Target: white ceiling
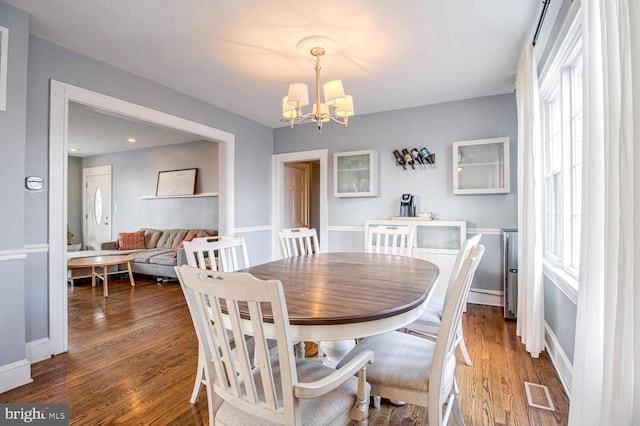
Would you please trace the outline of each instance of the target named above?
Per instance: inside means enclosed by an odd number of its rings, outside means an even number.
[[[85,157],[115,152],[119,152],[203,140],[202,137],[143,121],[93,108],[79,103],[71,102],[69,106],[68,147],[72,149],[78,149],[77,153],[70,151],[69,155],[77,157]],[[136,139],[134,143],[128,142],[130,138]]]
[[[300,55],[296,49],[297,41],[311,35],[328,35],[338,43],[338,53],[322,59],[322,82],[341,78],[347,93],[353,95],[356,115],[512,92],[518,60],[523,47],[530,42],[542,7],[541,0],[363,0],[314,2],[269,0],[4,0],[31,13],[31,32],[49,40],[271,127],[280,127],[281,102],[290,82],[298,81],[308,83],[313,97],[314,74],[309,55]]]

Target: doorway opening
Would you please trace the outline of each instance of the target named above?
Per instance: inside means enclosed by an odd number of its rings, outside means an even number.
[[[51,80],[49,146],[49,209],[48,213],[49,267],[48,275],[49,291],[49,333],[50,353],[54,355],[68,351],[68,319],[66,265],[67,225],[67,213],[68,147],[67,134],[69,115],[69,102],[76,102],[111,113],[194,134],[206,139],[217,142],[219,147],[217,168],[218,172],[219,198],[218,226],[219,232],[232,234],[234,230],[234,168],[235,138],[233,134],[155,110],[67,84]]]
[[[317,228],[321,253],[329,250],[328,239],[327,174],[328,166],[327,161],[328,153],[327,149],[279,154],[274,154],[272,162],[273,179],[272,180],[274,199],[272,207],[272,220],[273,228],[272,249],[273,257],[277,258],[280,252],[278,234],[278,230],[283,228],[298,227],[291,224],[307,223],[303,226]],[[302,174],[295,171],[308,168],[307,178],[308,186],[307,195],[303,194],[291,180],[293,175],[298,176],[298,182]],[[306,210],[305,219],[292,219]],[[306,209],[298,206],[306,205]],[[288,179],[286,173],[290,174]]]

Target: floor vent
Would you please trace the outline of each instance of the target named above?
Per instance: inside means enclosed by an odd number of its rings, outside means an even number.
[[[543,409],[551,411],[555,411],[555,409],[547,386],[537,384],[529,383],[531,382],[524,382],[528,403],[532,407]]]

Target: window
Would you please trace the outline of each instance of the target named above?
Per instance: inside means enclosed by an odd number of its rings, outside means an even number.
[[[541,101],[543,130],[544,172],[543,192],[544,196],[543,217],[545,258],[577,281],[580,253],[581,203],[582,179],[582,127],[583,117],[582,52],[581,39],[579,29],[572,37],[568,37],[554,60],[555,69],[547,73],[541,85]]]

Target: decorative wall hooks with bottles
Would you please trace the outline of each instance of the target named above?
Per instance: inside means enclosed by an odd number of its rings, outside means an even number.
[[[435,154],[428,151],[425,147],[419,150],[416,148],[409,150],[405,148],[400,151],[395,149],[393,152],[397,166],[401,166],[405,170],[430,167],[435,169]]]

